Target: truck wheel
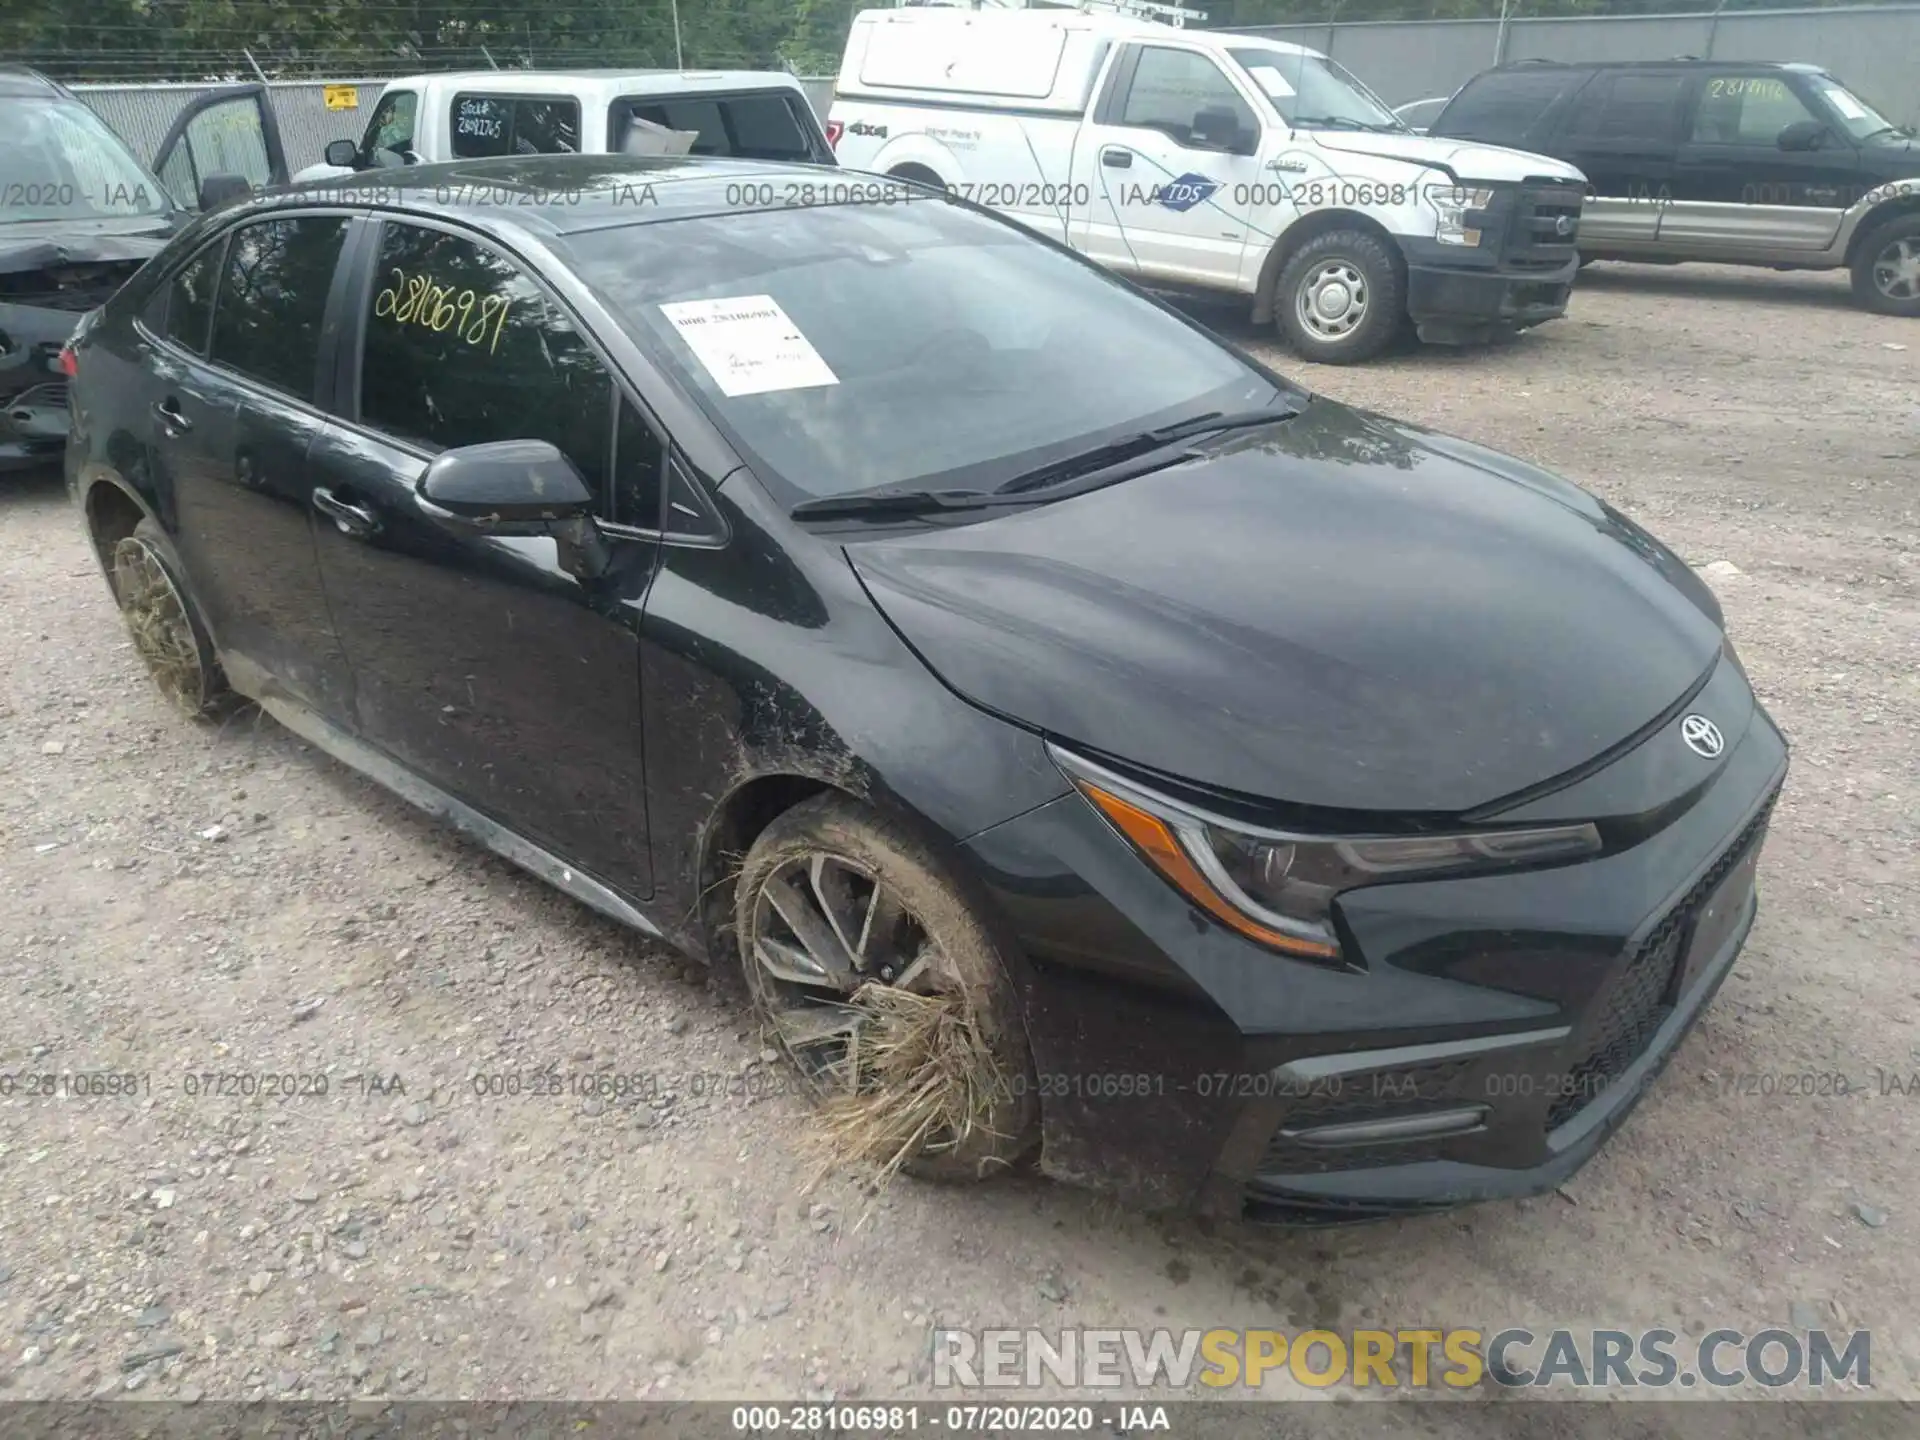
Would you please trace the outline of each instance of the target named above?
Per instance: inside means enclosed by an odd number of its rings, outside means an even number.
[[[946,860],[904,827],[841,793],[827,793],[803,802],[772,821],[750,848],[735,885],[735,927],[749,996],[764,1028],[799,1073],[815,1102],[823,1147],[831,1159],[944,1180],[976,1180],[1011,1169],[1037,1139],[1036,1090],[1019,1002],[998,947]]]
[[[1303,359],[1326,364],[1352,364],[1371,359],[1388,347],[1402,328],[1405,315],[1405,285],[1398,259],[1387,243],[1362,230],[1336,230],[1307,240],[1288,260],[1279,277],[1274,308],[1279,333]]]
[[[1882,314],[1912,317],[1920,315],[1920,214],[1910,213],[1894,217],[1866,234],[1851,268],[1852,289],[1857,301],[1864,307]]]
[[[887,172],[890,177],[924,185],[937,190],[946,189],[945,185],[938,175],[925,166],[914,163],[906,163],[894,167]]]
[[[151,519],[142,519],[132,534],[117,540],[112,555],[112,587],[135,648],[162,693],[190,717],[202,718],[220,714],[233,697],[207,630],[186,594],[180,563],[163,530]]]

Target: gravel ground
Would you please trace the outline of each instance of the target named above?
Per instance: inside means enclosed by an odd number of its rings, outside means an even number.
[[[961,1193],[903,1181],[872,1201],[839,1176],[809,1191],[803,1110],[733,1008],[679,963],[471,847],[255,715],[200,729],[171,715],[139,669],[55,476],[0,486],[7,559],[0,586],[0,1074],[18,1077],[0,1106],[0,1394],[33,1397],[898,1397],[922,1392],[930,1326],[1666,1325],[1683,1332],[1809,1322],[1872,1328],[1877,1390],[1920,1394],[1920,1228],[1916,1016],[1920,1014],[1920,498],[1920,326],[1852,310],[1839,278],[1600,265],[1584,277],[1570,317],[1487,351],[1414,351],[1357,371],[1280,365],[1335,397],[1437,425],[1563,471],[1647,524],[1711,577],[1755,682],[1797,751],[1762,869],[1763,912],[1739,969],[1628,1128],[1560,1194],[1438,1217],[1309,1234],[1124,1215],[1102,1199],[1026,1179]],[[679,1077],[638,1100],[479,1096],[473,1076],[540,1069]],[[1740,1093],[1726,1077],[1840,1071],[1862,1092],[1843,1098]],[[24,1077],[51,1071],[134,1075],[134,1094],[35,1097]],[[325,1095],[208,1094],[202,1075],[326,1076]]]

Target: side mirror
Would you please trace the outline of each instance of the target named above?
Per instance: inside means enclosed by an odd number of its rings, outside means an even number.
[[[254,192],[252,186],[243,176],[227,173],[208,174],[201,182],[198,199],[201,213],[209,213],[237,200],[251,198]]]
[[[1232,110],[1224,109],[1203,109],[1195,114],[1189,132],[1191,146],[1231,153],[1250,153],[1245,146],[1239,119]]]
[[[576,467],[551,443],[538,440],[511,440],[476,444],[445,451],[431,461],[415,487],[421,509],[444,527],[458,532],[505,536],[550,536],[558,543],[562,567],[583,580],[603,573],[609,561],[606,543],[593,518],[594,497]]]
[[[325,164],[340,168],[352,168],[357,164],[359,153],[357,144],[349,139],[338,139],[328,143],[323,151]]]
[[[1808,119],[1789,124],[1780,131],[1777,138],[1777,147],[1784,151],[1812,151],[1820,148],[1826,135],[1826,126],[1817,120]]]

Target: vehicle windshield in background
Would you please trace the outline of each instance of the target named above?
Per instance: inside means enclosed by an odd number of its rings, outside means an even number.
[[[1908,138],[1909,132],[1891,122],[1837,81],[1823,75],[1810,77],[1813,88],[1825,101],[1854,140],[1863,141],[1876,138],[1897,140]]]
[[[941,478],[944,485],[981,490],[1125,434],[1212,412],[1236,412],[1271,404],[1280,394],[1272,379],[1107,275],[995,220],[929,197],[897,203],[747,211],[576,234],[566,240],[581,276],[658,345],[771,481],[792,487],[794,501]]]
[[[1391,109],[1350,73],[1324,57],[1260,48],[1231,48],[1230,55],[1269,99],[1287,124],[1299,128],[1341,128],[1403,132],[1407,127]]]
[[[779,92],[713,98],[686,96],[663,99],[638,98],[615,101],[610,150],[623,153],[630,120],[636,118],[673,130],[698,133],[691,151],[692,155],[807,162],[817,159],[812,139],[795,114],[793,98]]]
[[[84,220],[155,217],[167,214],[170,207],[165,192],[107,125],[82,103],[38,97],[0,97],[0,223],[52,220]]]

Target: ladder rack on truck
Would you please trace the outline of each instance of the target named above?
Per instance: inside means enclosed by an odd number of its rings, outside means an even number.
[[[896,8],[1026,9],[1039,8],[1057,9],[1064,8],[1091,14],[1110,14],[1160,22],[1175,28],[1183,28],[1187,21],[1206,21],[1208,12],[1177,5],[1159,3],[1155,0],[896,0]]]

